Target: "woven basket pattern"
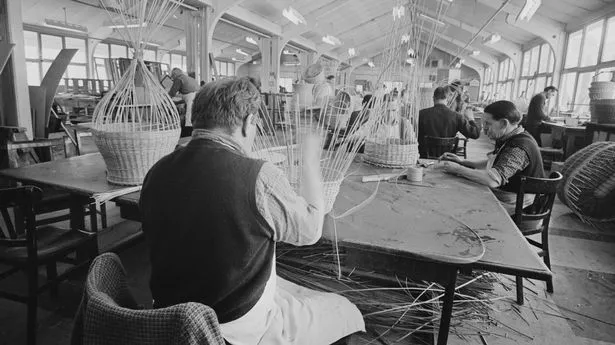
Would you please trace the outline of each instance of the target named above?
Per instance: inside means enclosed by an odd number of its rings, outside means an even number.
[[[364,152],[364,159],[367,163],[379,166],[393,168],[402,168],[415,165],[419,157],[418,144],[400,144],[398,139],[388,139],[386,143],[379,143],[372,141],[366,141]]]
[[[339,191],[342,182],[344,178],[344,174],[340,171],[327,168],[321,168],[322,183],[324,200],[325,206],[325,214],[330,212],[332,209]],[[296,193],[299,193],[300,185],[298,182],[298,178],[296,176],[293,178],[289,176],[291,186],[293,187]]]
[[[152,166],[162,157],[172,152],[177,144],[180,134],[179,128],[163,131],[120,132],[93,130],[93,134],[96,145],[102,155],[107,167],[107,179],[109,183],[120,185],[137,185],[142,184],[144,177]]]
[[[592,122],[595,122],[603,124],[610,124],[615,123],[615,99],[602,99],[598,100],[591,100],[590,103],[591,118]]]
[[[593,82],[589,90],[589,94],[590,100],[611,99],[615,99],[615,82],[610,82],[604,81],[602,82]]]
[[[558,196],[561,201],[570,208],[583,220],[590,223],[599,223],[615,221],[615,142],[597,142],[577,152],[567,159],[562,169],[563,181],[558,188]]]

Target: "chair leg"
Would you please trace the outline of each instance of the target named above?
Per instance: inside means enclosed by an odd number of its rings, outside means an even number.
[[[27,311],[27,345],[36,345],[37,326],[37,322],[38,282],[38,270],[36,265],[32,265],[28,269],[27,273],[28,277],[28,288]]]
[[[517,300],[517,304],[522,305],[524,304],[524,298],[523,293],[524,295],[523,286],[523,278],[520,276],[516,276],[516,286]]]
[[[106,203],[102,203],[100,207],[101,223],[103,229],[107,228],[107,216]]]
[[[52,263],[47,264],[46,268],[47,274],[47,280],[48,284],[52,284],[50,286],[50,296],[54,298],[58,297],[58,292],[57,271],[57,266],[56,262],[52,262]]]
[[[545,265],[552,271],[551,269],[550,258],[550,254],[548,238],[548,228],[542,232],[542,246],[541,246],[544,254],[543,257]],[[554,289],[553,288],[553,279],[549,278],[546,283],[547,287],[547,292],[552,293],[553,293]]]
[[[89,211],[90,221],[91,225],[91,229],[93,232],[97,232],[98,230],[98,220],[97,213],[96,204],[90,204],[88,205]]]

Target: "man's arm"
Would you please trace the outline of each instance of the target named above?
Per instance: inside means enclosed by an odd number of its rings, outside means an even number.
[[[457,113],[457,124],[458,126],[457,131],[461,133],[468,138],[474,139],[478,139],[480,135],[480,130],[474,120],[473,113],[470,111],[469,115],[464,115]]]
[[[169,92],[170,97],[174,97],[180,89],[182,85],[182,82],[180,78],[175,78],[173,82],[172,86]]]

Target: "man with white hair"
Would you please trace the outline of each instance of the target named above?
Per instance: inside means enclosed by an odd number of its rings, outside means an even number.
[[[197,302],[213,307],[219,320],[223,337],[231,344],[330,344],[365,328],[363,319],[358,309],[344,297],[335,294],[318,292],[297,285],[276,276],[275,242],[284,242],[299,246],[314,244],[321,237],[324,217],[324,201],[320,175],[320,139],[313,134],[304,138],[300,194],[294,192],[285,174],[271,163],[249,157],[257,131],[258,111],[261,104],[260,93],[248,78],[220,80],[206,84],[198,93],[194,101],[192,120],[194,130],[189,145],[161,159],[148,173],[143,184],[140,205],[144,231],[149,245],[152,269],[150,286],[156,307],[164,307],[186,302]]]
[[[182,136],[190,135],[192,128],[191,118],[193,102],[197,91],[200,89],[199,83],[195,79],[185,74],[180,68],[173,68],[171,72],[171,77],[173,81],[173,85],[169,91],[169,96],[174,97],[179,93],[179,95],[185,103],[185,126],[182,132]]]

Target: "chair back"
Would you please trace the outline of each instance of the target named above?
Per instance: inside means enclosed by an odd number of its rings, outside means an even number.
[[[71,345],[144,344],[159,345],[188,344],[224,344],[215,312],[206,305],[191,302],[160,309],[137,310],[137,304],[129,289],[124,268],[118,256],[113,253],[106,253],[95,258],[89,270],[84,293],[76,318],[71,341]]]
[[[518,226],[525,221],[538,221],[542,220],[541,228],[536,229],[535,233],[542,231],[548,226],[557,190],[558,184],[562,181],[563,177],[561,173],[557,172],[553,172],[548,178],[537,178],[522,176],[520,186],[516,201],[515,212],[513,219]],[[523,206],[525,194],[534,194],[535,196],[533,204],[524,208]]]
[[[21,187],[0,189],[0,246],[7,246],[12,247],[21,246],[25,246],[29,243],[34,245],[35,241],[35,220],[34,205],[42,199],[42,192],[39,188],[32,186],[25,186]],[[24,239],[24,233],[28,235]]]
[[[455,153],[457,150],[459,138],[455,137],[445,138],[439,137],[425,136],[425,144],[427,157],[424,158],[433,159],[437,159],[442,155],[447,152]]]

